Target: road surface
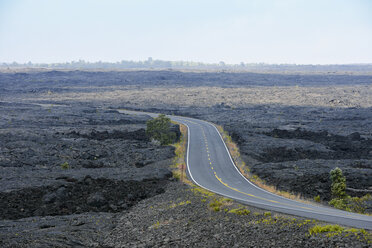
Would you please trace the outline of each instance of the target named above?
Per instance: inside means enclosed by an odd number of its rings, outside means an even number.
[[[288,199],[271,193],[256,186],[242,175],[233,162],[226,146],[220,134],[214,125],[205,121],[191,118],[176,116],[169,116],[172,120],[182,123],[188,127],[187,165],[188,175],[194,183],[203,188],[223,196],[234,199],[242,203],[260,208],[324,221],[354,227],[372,230],[372,216],[357,214],[313,204],[309,204]],[[124,111],[120,111],[129,114],[145,114],[141,112]],[[158,114],[149,113],[145,113],[155,118]]]

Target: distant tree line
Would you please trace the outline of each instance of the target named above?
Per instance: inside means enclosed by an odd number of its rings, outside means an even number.
[[[91,62],[81,60],[62,63],[34,63],[30,62],[26,63],[19,63],[15,62],[11,63],[0,63],[0,67],[5,68],[39,68],[62,69],[140,69],[214,69],[239,70],[262,71],[285,71],[292,72],[290,71],[327,72],[352,71],[359,72],[366,72],[370,73],[372,70],[372,64],[356,64],[334,65],[308,65],[286,64],[276,64],[254,63],[246,63],[242,62],[238,64],[228,64],[222,61],[218,63],[207,63],[188,61],[177,61],[155,60],[150,57],[146,60],[142,61],[123,60],[118,62],[101,62],[103,61]]]

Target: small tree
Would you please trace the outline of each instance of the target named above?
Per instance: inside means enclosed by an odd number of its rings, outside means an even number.
[[[330,171],[330,177],[332,182],[331,187],[331,192],[334,198],[343,199],[346,197],[346,179],[341,169],[337,167],[336,168]]]
[[[333,198],[329,203],[331,205],[339,209],[354,212],[361,213],[365,212],[367,206],[366,202],[372,198],[368,194],[362,197],[352,197],[346,194],[346,179],[342,172],[341,168],[336,167],[336,168],[330,171],[330,177],[332,182],[331,187],[331,191]]]
[[[159,116],[151,120],[148,120],[147,123],[146,134],[153,139],[158,140],[162,145],[166,145],[172,143],[176,138],[176,133],[171,131],[170,130],[171,124],[171,120],[163,114],[160,114]]]

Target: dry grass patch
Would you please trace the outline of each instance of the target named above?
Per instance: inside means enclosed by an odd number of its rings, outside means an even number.
[[[179,125],[180,127],[181,136],[179,142],[171,145],[176,148],[175,149],[175,156],[173,160],[173,162],[171,166],[173,175],[173,177],[181,181],[190,185],[193,184],[187,179],[186,175],[186,171],[187,167],[185,159],[186,155],[187,145],[187,131],[188,131],[186,126],[180,123],[175,122],[171,121],[174,123]]]

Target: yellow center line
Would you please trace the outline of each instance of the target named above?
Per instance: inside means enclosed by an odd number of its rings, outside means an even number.
[[[262,200],[267,201],[278,204],[286,205],[289,206],[294,207],[294,206],[290,204],[282,203],[279,202],[274,200],[270,200],[262,197],[257,196],[247,193],[241,191],[228,185],[228,184],[223,182],[222,179],[217,176],[216,172],[214,172],[216,178],[225,186],[233,190],[245,195]],[[305,207],[300,207],[302,208],[310,210],[314,210],[313,209]]]
[[[295,206],[290,204],[284,203],[280,203],[276,201],[267,199],[243,192],[237,189],[230,186],[226,183],[223,182],[221,178],[218,177],[215,171],[214,172],[214,174],[217,179],[225,186],[233,190],[245,195],[259,199],[266,201],[267,201],[281,205],[285,205],[293,207],[297,207]],[[190,122],[198,125],[202,130],[202,131],[206,145],[206,148],[208,155],[209,158],[210,156],[208,149],[208,146],[206,136],[204,130],[200,124],[192,121],[190,121]],[[301,206],[300,208],[310,210],[314,210],[314,209],[306,207]],[[331,213],[332,212],[324,211],[322,210],[321,212],[327,213]],[[213,167],[212,168],[211,166],[212,170],[214,170]],[[348,214],[346,215],[350,215],[352,214]],[[210,164],[212,164],[211,161]],[[210,161],[210,158],[209,159]]]
[[[214,172],[216,178],[225,186],[233,190],[246,195],[259,199],[275,203],[292,207],[297,207],[297,206],[285,203],[281,203],[273,200],[271,200],[264,198],[260,197],[247,193],[241,191],[228,185],[228,184],[223,182],[222,179],[217,176],[216,172]],[[310,210],[315,210],[313,209],[308,207],[304,207],[302,206],[298,208],[300,208]],[[322,210],[317,210],[324,213],[331,213],[333,212]]]
[[[313,210],[313,209],[306,207],[299,207],[301,208],[309,210]]]

